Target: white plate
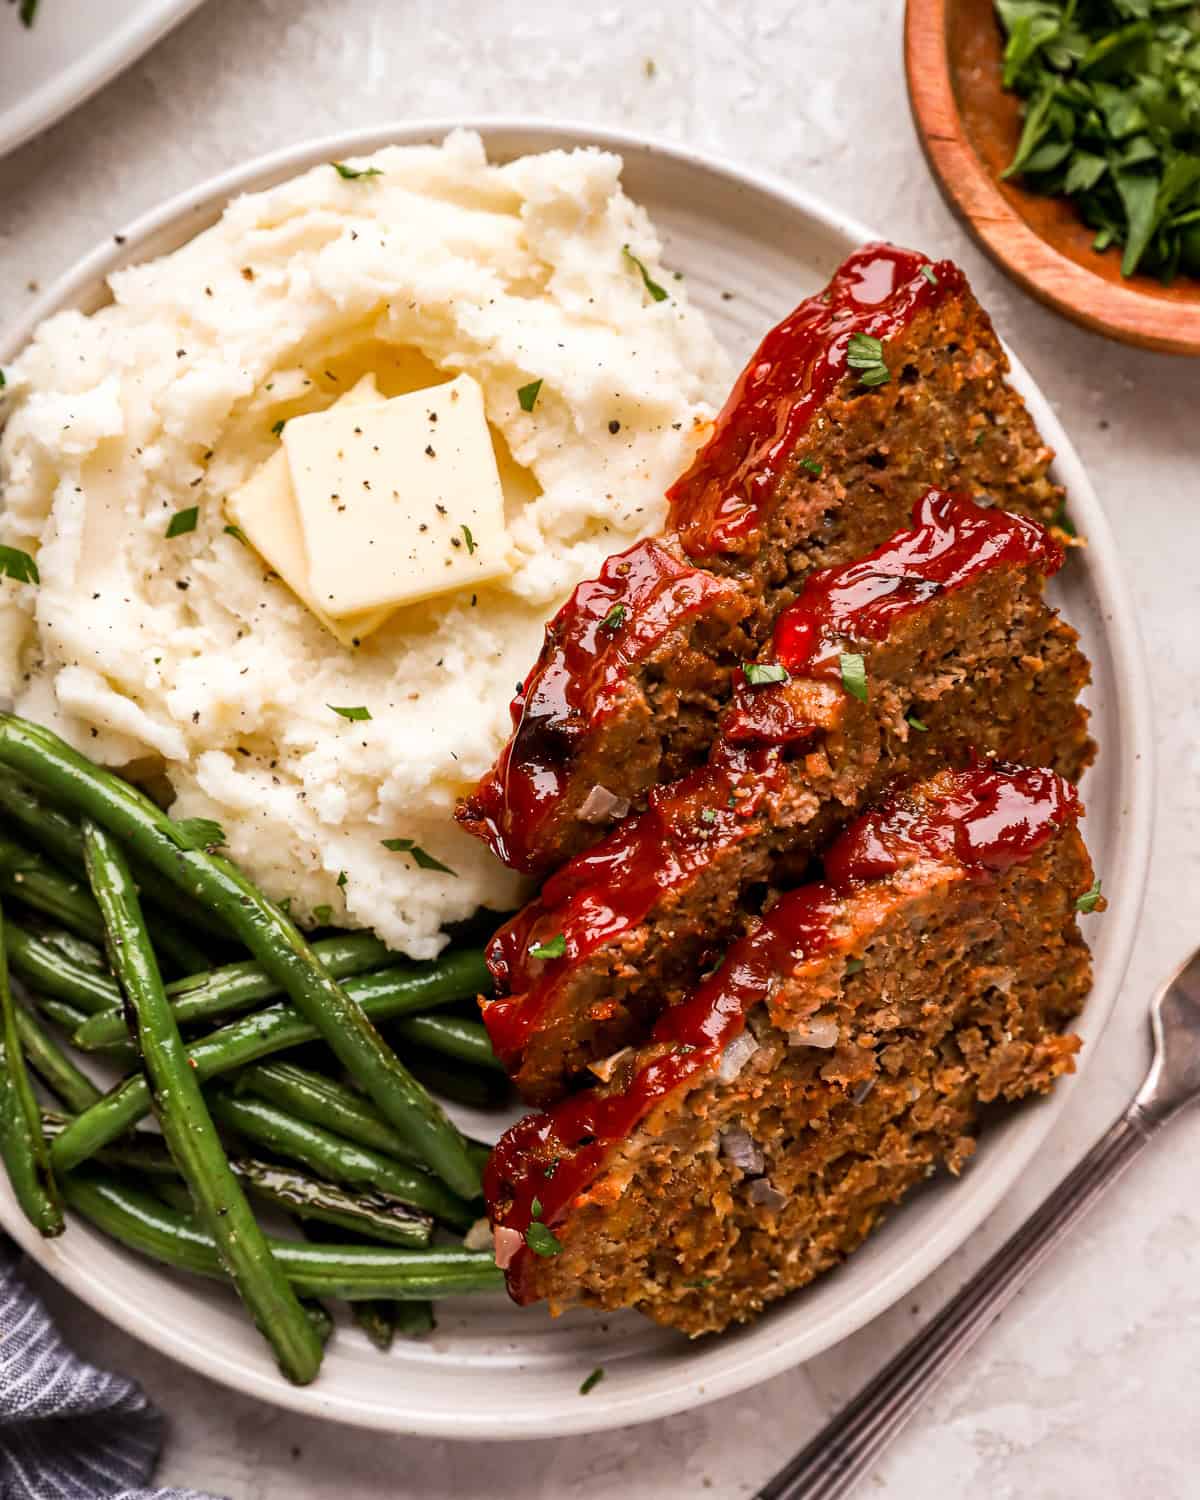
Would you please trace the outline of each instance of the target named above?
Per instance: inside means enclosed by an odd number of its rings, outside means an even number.
[[[218,1289],[166,1274],[77,1223],[58,1241],[43,1242],[18,1213],[5,1182],[0,1190],[0,1220],[53,1275],[120,1326],[194,1368],[249,1393],[315,1415],[388,1431],[465,1438],[519,1438],[583,1432],[653,1419],[738,1391],[828,1348],[892,1304],[952,1253],[986,1217],[1035,1153],[1079,1084],[1077,1076],[984,1135],[976,1158],[960,1182],[933,1184],[833,1275],[777,1306],[751,1328],[692,1344],[629,1315],[601,1319],[580,1313],[553,1322],[541,1307],[519,1311],[500,1299],[441,1306],[437,1334],[427,1343],[399,1343],[386,1361],[351,1329],[339,1330],[317,1383],[303,1390],[285,1384],[240,1310]],[[647,207],[666,237],[666,256],[737,359],[803,295],[818,287],[851,248],[874,235],[783,184],[675,147],[588,128],[487,120],[477,122],[495,159],[589,142],[623,153],[626,189]],[[1143,894],[1152,808],[1150,712],[1136,626],[1112,537],[1090,482],[1045,398],[1015,360],[1013,378],[1057,455],[1056,474],[1069,490],[1071,513],[1090,545],[1072,555],[1055,593],[1081,634],[1096,674],[1090,697],[1101,755],[1085,786],[1088,839],[1111,903],[1108,913],[1085,924],[1095,952],[1096,985],[1080,1023],[1086,1065],[1122,982]],[[439,139],[450,126],[443,122],[371,130],[306,145],[250,164],[173,201],[129,228],[123,250],[105,244],[53,289],[0,347],[0,360],[15,354],[38,319],[61,307],[95,308],[106,299],[103,277],[118,265],[172,249],[213,220],[233,193],[267,186],[318,162],[363,154],[390,143]],[[585,1400],[577,1394],[581,1379],[602,1363],[607,1377]]]
[[[202,0],[40,0],[34,25],[28,29],[19,23],[16,6],[4,5],[0,12],[0,157],[62,117],[137,59],[199,4]]]

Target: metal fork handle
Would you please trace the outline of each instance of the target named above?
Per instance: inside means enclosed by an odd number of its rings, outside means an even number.
[[[1134,1104],[1126,1111],[1030,1217],[955,1296],[827,1426],[759,1491],[754,1500],[836,1500],[847,1495],[885,1450],[892,1437],[1018,1293],[1040,1265],[1139,1154],[1160,1122]]]

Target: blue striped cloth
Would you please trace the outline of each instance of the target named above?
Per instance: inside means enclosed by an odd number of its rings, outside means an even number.
[[[44,1305],[21,1278],[19,1253],[7,1240],[0,1240],[0,1500],[213,1500],[194,1491],[146,1488],[157,1462],[163,1439],[163,1419],[135,1382],[91,1367],[72,1353],[62,1341]]]

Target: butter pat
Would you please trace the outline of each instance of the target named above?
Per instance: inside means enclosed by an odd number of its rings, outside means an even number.
[[[501,484],[479,384],[464,374],[447,383],[358,409],[341,406],[290,420],[282,436],[309,564],[309,585],[321,610],[335,618],[381,606],[393,607],[501,577],[511,572]]]
[[[268,565],[341,643],[350,646],[370,635],[392,614],[391,608],[379,608],[336,620],[322,610],[309,583],[309,565],[286,456],[281,446],[226,502],[226,513]],[[383,404],[386,399],[378,392],[373,376],[367,375],[339,400],[337,407],[345,409]]]

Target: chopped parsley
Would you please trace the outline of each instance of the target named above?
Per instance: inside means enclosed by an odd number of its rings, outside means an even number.
[[[928,732],[928,725],[919,718],[914,712],[910,711],[905,716],[906,722],[910,727],[919,732],[923,733]]]
[[[1101,899],[1101,879],[1097,877],[1090,888],[1075,900],[1075,909],[1082,913],[1090,913],[1095,910]]]
[[[544,1223],[534,1220],[527,1229],[525,1236],[526,1243],[534,1253],[544,1258],[550,1258],[560,1253],[563,1247],[561,1243]]]
[[[699,814],[701,823],[710,826],[716,823],[717,819],[717,814],[715,810],[711,808],[703,808]]]
[[[1077,531],[1066,511],[1066,503],[1065,498],[1061,503],[1051,523],[1052,527],[1071,537],[1077,536]]]
[[[0,367],[0,390],[3,390],[7,384],[5,375],[3,369]]]
[[[227,841],[222,825],[215,820],[203,818],[190,818],[171,822],[167,830],[179,848],[188,851],[200,851],[211,852],[224,846]]]
[[[544,1177],[548,1180],[553,1178],[561,1161],[561,1157],[555,1156],[546,1166],[543,1171]]]
[[[529,950],[529,956],[536,959],[552,959],[564,956],[566,949],[565,933],[559,932],[545,942],[532,945]]]
[[[283,432],[287,419],[282,417],[276,421],[271,428],[272,435],[279,436]]]
[[[341,178],[348,180],[355,180],[382,175],[382,170],[374,166],[363,169],[356,169],[341,162],[335,161],[331,164]]]
[[[457,878],[457,872],[427,852],[413,840],[408,838],[382,839],[381,844],[390,851],[408,853],[416,866],[422,869],[448,874]]]
[[[318,926],[327,926],[331,924],[333,919],[333,910],[331,906],[327,904],[320,904],[315,907],[313,911],[314,920]]]
[[[603,1378],[605,1373],[603,1367],[597,1367],[584,1379],[579,1388],[580,1395],[588,1395]]]
[[[543,1212],[543,1207],[539,1198],[536,1196],[532,1199],[531,1206],[531,1214],[534,1219],[541,1219]]]
[[[199,510],[198,506],[193,506],[176,511],[170,519],[165,536],[169,539],[194,531],[197,527]]]
[[[788,682],[790,678],[786,667],[779,663],[747,663],[742,667],[747,685],[756,687]]]
[[[472,555],[476,549],[476,545],[470,527],[464,523],[461,527],[469,556]]]
[[[890,379],[890,372],[883,358],[883,346],[881,340],[862,333],[854,333],[849,339],[847,349],[847,363],[851,369],[858,370],[861,384],[872,387],[887,383]]]
[[[368,721],[373,718],[367,706],[345,706],[325,705],[337,715],[349,721]]]
[[[645,289],[656,303],[667,300],[669,293],[651,278],[644,263],[636,256],[632,252],[628,244],[622,247],[624,256],[630,261],[640,274]]]
[[[233,537],[243,545],[249,546],[248,539],[240,527],[234,524],[227,524],[223,529],[224,533]]]
[[[522,410],[528,413],[532,412],[544,381],[539,378],[519,388],[517,393],[519,404]]]
[[[940,284],[932,265],[927,262],[920,267],[920,273],[927,281],[931,286],[935,288]]]
[[[842,682],[847,693],[863,702],[868,701],[868,684],[864,658],[860,653],[842,652],[839,659]]]
[[[614,633],[624,623],[627,615],[627,606],[619,602],[613,604],[606,614],[601,622],[601,628]]]
[[[18,13],[21,23],[27,28],[33,27],[36,16],[39,0],[20,0]]]
[[[1169,283],[1179,271],[1200,272],[1200,15],[1188,0],[1085,0],[1073,5],[1044,0],[997,0],[996,8],[1006,36],[1002,84],[1022,98],[1023,126],[1015,154],[1002,176],[1018,176],[1031,192],[1068,197],[1083,221],[1095,231],[1093,250],[1122,245],[1121,274],[1149,271]]]
[[[40,584],[40,575],[35,561],[29,554],[20,549],[7,546],[0,546],[0,574],[20,582]]]
[[[687,1288],[692,1289],[706,1289],[716,1284],[718,1278],[714,1277],[702,1277],[686,1281],[682,1284]]]
[[[339,888],[344,888],[347,883],[347,874],[344,869],[339,871],[337,878],[336,883]]]
[[[821,463],[811,458],[802,458],[799,465],[817,478],[823,473],[823,467]]]
[[[864,960],[856,958],[851,958],[846,961],[844,972],[849,975],[855,974],[864,970],[865,966]]]

